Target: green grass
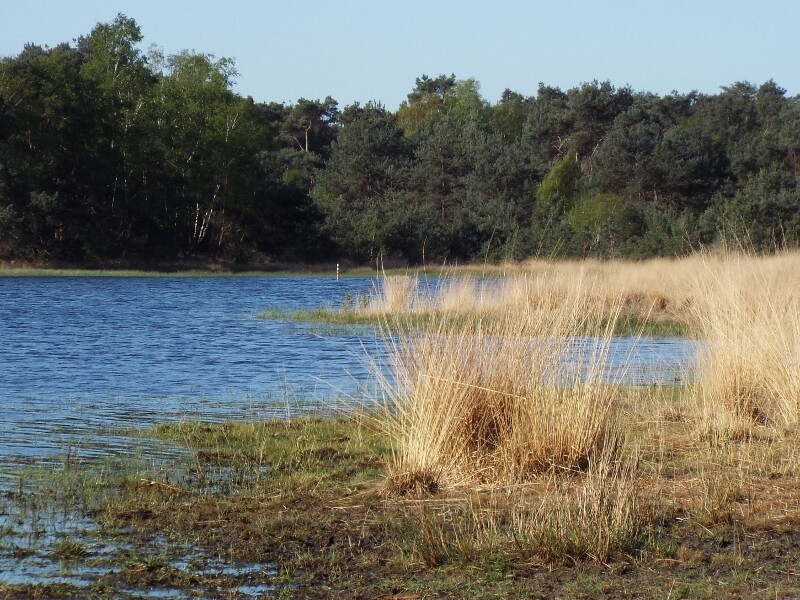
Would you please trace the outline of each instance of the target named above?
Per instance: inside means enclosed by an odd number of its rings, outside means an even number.
[[[85,558],[87,554],[87,547],[82,543],[72,540],[66,539],[68,540],[63,540],[55,545],[51,553],[51,556],[58,560],[71,561],[79,560]]]
[[[345,306],[340,308],[322,307],[311,309],[289,310],[269,309],[258,313],[256,317],[263,320],[284,319],[296,322],[326,324],[343,326],[350,325],[374,325],[392,333],[406,332],[414,330],[440,329],[446,331],[464,331],[465,327],[476,320],[473,315],[461,314],[443,314],[435,312],[418,312],[401,315],[385,315],[360,311],[351,307]],[[614,322],[614,334],[620,336],[686,337],[691,333],[684,324],[676,321],[649,321],[637,314],[628,312],[619,316]],[[480,320],[481,326],[486,326],[493,321],[502,318],[487,312]]]

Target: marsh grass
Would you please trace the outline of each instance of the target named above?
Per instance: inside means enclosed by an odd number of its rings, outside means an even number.
[[[800,434],[792,405],[796,348],[795,255],[756,259],[709,256],[678,263],[651,263],[653,269],[676,269],[684,279],[681,290],[665,289],[668,310],[688,298],[683,314],[709,346],[698,379],[674,386],[623,386],[601,367],[618,320],[650,310],[653,295],[612,297],[603,289],[633,288],[628,275],[608,273],[603,265],[584,265],[587,277],[552,286],[527,274],[507,296],[516,300],[482,313],[490,301],[475,280],[448,289],[439,312],[416,308],[413,287],[403,282],[395,295],[415,310],[379,318],[398,335],[389,338],[394,374],[384,381],[384,412],[256,423],[171,423],[140,432],[181,449],[170,464],[84,464],[68,460],[49,480],[44,472],[3,499],[23,506],[27,530],[47,535],[47,516],[63,510],[81,510],[98,524],[102,535],[126,540],[127,549],[102,564],[106,573],[93,584],[98,596],[132,589],[143,594],[153,586],[200,595],[234,594],[247,583],[274,586],[275,596],[340,597],[421,596],[526,597],[533,588],[545,597],[798,597],[796,566],[800,559]],[[196,573],[222,556],[228,561],[268,566],[247,575],[215,578]],[[0,584],[0,597],[47,597],[54,587]],[[660,271],[654,284],[667,288],[678,284]],[[70,586],[59,592],[77,597],[86,591]],[[576,334],[596,341],[575,346]],[[92,553],[85,537],[71,539]],[[0,541],[21,539],[9,529]],[[185,566],[187,548],[192,548],[191,569]]]
[[[629,291],[617,286],[607,287],[596,273],[589,277],[577,270],[569,279],[566,274],[546,272],[535,275],[521,274],[480,280],[462,276],[460,272],[442,272],[439,277],[431,280],[411,275],[384,275],[376,281],[374,292],[354,297],[346,295],[340,305],[287,311],[270,309],[258,313],[258,318],[267,319],[283,318],[295,321],[340,324],[366,324],[390,326],[395,333],[417,328],[458,330],[468,321],[503,322],[509,314],[539,311],[559,312],[563,302],[571,297],[573,283],[580,280],[587,290],[585,301],[603,312],[602,320],[613,324],[616,335],[636,335],[671,336],[684,335],[687,331],[685,302],[680,310],[671,307],[670,301],[654,292]]]
[[[52,556],[59,560],[70,561],[74,561],[82,559],[86,557],[88,552],[86,545],[76,541],[67,539],[57,543],[52,550]]]
[[[791,256],[777,256],[770,259],[758,259],[744,255],[732,255],[723,259],[707,260],[693,281],[697,298],[693,312],[698,334],[706,342],[706,351],[701,357],[698,384],[696,388],[696,412],[700,435],[714,443],[730,439],[743,439],[752,435],[757,428],[765,426],[794,429],[800,421],[800,291],[791,283],[797,279],[797,261]]]
[[[409,511],[414,524],[413,552],[420,561],[431,567],[452,563],[469,564],[490,558],[510,564],[583,564],[588,561],[602,563],[638,552],[647,543],[655,509],[647,494],[637,488],[639,482],[630,463],[620,464],[603,461],[587,468],[585,472],[568,478],[552,472],[534,484],[485,489],[446,502],[417,499]]]
[[[604,364],[613,323],[586,304],[586,292],[579,281],[570,297],[564,297],[561,311],[542,310],[536,307],[525,312],[509,312],[486,323],[480,317],[465,320],[461,329],[453,331],[449,320],[438,328],[389,339],[392,377],[384,382],[386,413],[384,425],[393,444],[394,458],[388,489],[401,493],[406,486],[436,487],[478,483],[501,483],[526,481],[548,471],[583,471],[592,459],[606,451],[617,453],[623,441],[613,405],[620,383],[604,380]],[[586,346],[575,350],[574,335],[589,330],[596,334]]]
[[[468,299],[476,297],[474,282],[449,282],[438,300],[447,299],[438,322],[422,330],[390,324],[389,329],[407,332],[389,340],[392,375],[384,382],[385,411],[380,422],[393,447],[384,491],[388,498],[405,498],[420,502],[417,542],[419,558],[429,565],[476,556],[513,554],[545,562],[605,561],[613,554],[625,553],[642,543],[642,534],[651,520],[648,496],[637,487],[638,475],[635,458],[627,448],[620,416],[626,389],[605,371],[610,341],[624,302],[596,304],[593,283],[578,278],[570,289],[531,291],[538,283],[519,279],[504,290],[516,300],[506,299],[487,320]],[[436,511],[424,499],[443,494],[457,497],[466,493],[468,501]]]
[[[533,587],[552,597],[568,595],[580,572],[615,596],[625,591],[635,597],[657,597],[679,577],[687,588],[715,581],[708,589],[719,593],[729,585],[791,597],[800,588],[782,573],[793,567],[800,483],[796,436],[764,432],[745,441],[711,445],[697,438],[685,406],[693,401],[687,388],[619,388],[615,397],[617,418],[625,422],[626,444],[618,451],[609,446],[580,469],[545,469],[524,480],[474,480],[469,484],[388,496],[384,488],[394,471],[393,440],[374,427],[382,415],[374,414],[252,423],[175,423],[156,426],[145,433],[182,449],[169,464],[123,463],[88,464],[72,461],[68,469],[28,480],[14,499],[26,502],[28,514],[57,514],[47,503],[65,502],[73,509],[84,508],[100,529],[88,536],[58,535],[55,542],[71,540],[87,549],[86,559],[62,560],[48,552],[66,571],[89,560],[100,573],[89,588],[63,587],[66,597],[108,596],[162,589],[209,596],[251,585],[267,586],[276,595],[320,597],[393,593],[461,595],[467,588],[474,597],[523,596]],[[47,597],[54,589],[45,581],[39,586],[0,584],[0,597]],[[94,557],[92,535],[121,545],[111,557]],[[242,565],[241,575],[221,575],[213,570],[222,556],[226,565]],[[33,500],[34,487],[46,494]]]
[[[547,485],[547,491],[538,502],[514,501],[512,512],[512,533],[523,554],[532,554],[547,562],[571,561],[578,562],[588,559],[604,564],[613,555],[632,554],[643,547],[648,528],[656,517],[651,498],[639,488],[640,482],[633,463],[604,458],[590,465],[583,476],[577,481],[561,478],[552,478]]]
[[[404,294],[390,293],[385,295],[379,292],[370,303],[368,311],[374,314],[393,315],[426,312],[444,314],[453,312],[486,316],[496,312],[536,310],[559,310],[562,300],[571,296],[576,281],[581,281],[586,291],[586,299],[597,307],[606,307],[612,314],[620,304],[622,314],[646,323],[675,329],[684,327],[692,297],[684,284],[688,275],[696,270],[698,261],[695,257],[672,261],[655,260],[638,263],[611,261],[607,262],[589,261],[532,261],[479,271],[475,266],[441,271],[434,286],[408,283],[409,277],[385,277],[380,280],[380,288],[407,290]],[[391,303],[382,301],[391,298]]]

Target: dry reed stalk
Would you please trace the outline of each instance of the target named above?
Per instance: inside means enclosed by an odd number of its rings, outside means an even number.
[[[457,314],[475,312],[481,309],[483,303],[482,292],[478,287],[475,280],[455,278],[448,281],[442,285],[438,292],[428,303],[426,307],[429,310],[436,310],[444,312]]]
[[[580,280],[586,291],[584,299],[594,305],[604,306],[611,313],[621,301],[623,311],[656,321],[685,321],[692,302],[689,288],[684,284],[698,268],[699,259],[692,257],[679,260],[658,259],[639,263],[619,261],[564,261],[552,262],[540,261],[524,263],[502,272],[488,271],[490,283],[476,283],[473,279],[453,278],[454,272],[443,272],[442,277],[452,279],[424,297],[419,294],[419,284],[408,277],[388,277],[383,280],[377,294],[367,309],[371,314],[398,316],[416,312],[495,315],[508,311],[525,312],[532,308],[558,310],[566,298],[570,298],[575,281]],[[467,267],[456,271],[470,273],[476,269]]]
[[[680,320],[691,318],[690,310],[697,290],[690,283],[698,274],[710,269],[714,271],[736,262],[746,269],[757,270],[768,281],[797,282],[797,274],[800,270],[800,251],[788,251],[769,256],[752,256],[739,252],[732,252],[724,248],[716,252],[703,252],[680,258],[656,258],[638,262],[617,260],[606,261],[592,260],[550,260],[536,259],[518,263],[467,266],[443,273],[443,277],[465,275],[500,278],[505,281],[523,280],[522,289],[529,290],[533,287],[547,297],[545,290],[552,290],[552,296],[557,297],[559,291],[568,291],[576,279],[581,279],[597,297],[609,299],[613,302],[622,297],[624,303],[635,309],[654,312],[654,316]],[[504,306],[506,302],[519,303],[519,295],[507,293],[481,300],[484,308]]]
[[[407,276],[388,276],[383,278],[376,294],[367,305],[366,311],[373,314],[407,314],[417,310],[419,303],[419,281],[417,277]]]

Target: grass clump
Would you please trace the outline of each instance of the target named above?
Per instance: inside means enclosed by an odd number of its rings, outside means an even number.
[[[639,489],[640,481],[630,463],[620,464],[617,460],[602,459],[589,467],[583,477],[577,482],[554,477],[548,484],[548,491],[539,503],[516,502],[512,513],[513,533],[524,553],[536,555],[548,562],[578,562],[586,558],[603,564],[615,555],[633,552],[642,546],[643,538],[652,518],[652,508]]]
[[[71,561],[79,560],[85,558],[88,552],[85,544],[70,539],[66,539],[57,543],[53,548],[51,555],[54,558],[58,560]]]
[[[585,292],[579,284],[560,312],[535,310],[505,313],[503,317],[485,323],[479,318],[466,321],[460,331],[442,329],[404,335],[392,345],[393,378],[386,386],[387,408],[386,426],[395,450],[389,485],[390,489],[402,488],[402,480],[417,485],[419,481],[437,480],[440,486],[523,482],[550,471],[581,471],[600,455],[618,456],[622,441],[613,403],[620,385],[606,380],[603,366],[611,331],[598,311],[586,310]],[[593,330],[597,335],[577,343],[571,332]]]
[[[650,518],[649,503],[639,488],[635,463],[627,452],[620,416],[622,385],[605,370],[609,344],[622,304],[598,306],[592,299],[592,285],[579,279],[570,290],[559,290],[558,309],[554,298],[520,294],[524,300],[485,319],[479,314],[465,315],[456,329],[452,315],[459,314],[463,304],[455,302],[436,327],[404,333],[389,344],[393,376],[385,382],[386,409],[382,424],[393,447],[384,491],[388,497],[415,498],[422,502],[434,495],[462,499],[460,509],[427,509],[418,513],[417,548],[420,559],[428,565],[478,556],[522,556],[546,562],[604,561],[639,545]]]
[[[800,295],[792,286],[786,285],[796,266],[788,257],[775,257],[769,261],[753,259],[743,255],[734,255],[718,259],[708,259],[694,283],[697,301],[694,310],[697,335],[706,342],[706,350],[701,357],[696,397],[696,406],[700,432],[703,437],[716,442],[752,436],[754,428],[767,425],[786,429],[796,427],[800,420]]]

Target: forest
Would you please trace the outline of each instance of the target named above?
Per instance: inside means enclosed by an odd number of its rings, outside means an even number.
[[[800,243],[800,101],[771,80],[761,84],[736,82],[711,95],[694,92],[659,95],[594,80],[565,91],[542,83],[533,97],[507,90],[494,105],[481,96],[479,82],[450,75],[420,76],[396,112],[372,101],[339,107],[335,99],[299,99],[293,104],[258,101],[235,93],[236,67],[232,60],[190,51],[168,56],[154,46],[142,51],[143,34],[134,19],[122,15],[72,42],[50,48],[28,43],[18,55],[0,59],[0,260],[83,265],[201,259],[246,264],[257,261],[366,263],[380,258],[403,264],[504,260],[531,257],[640,258],[681,255],[701,247],[733,242],[766,252]]]

